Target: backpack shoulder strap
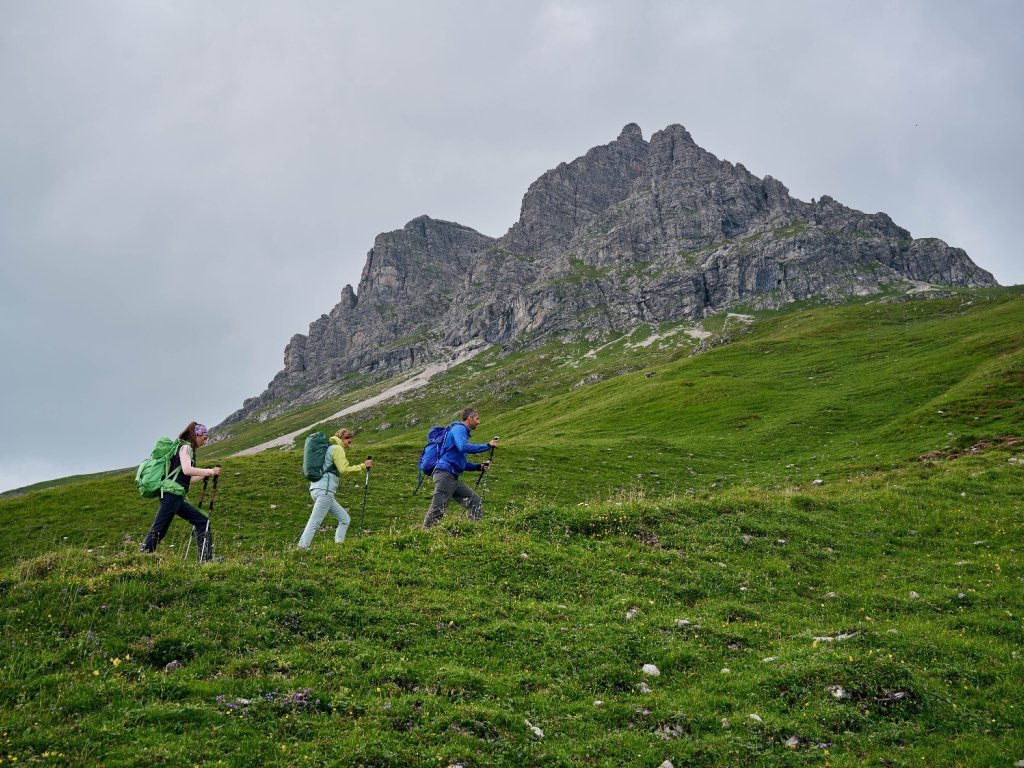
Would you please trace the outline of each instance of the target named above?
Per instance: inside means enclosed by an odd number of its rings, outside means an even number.
[[[182,471],[180,459],[181,447],[188,446],[190,462],[194,463],[194,459],[191,447],[186,441],[176,440],[173,452],[168,462],[168,467],[172,461],[173,462],[174,458],[179,458],[179,463],[177,469],[172,473],[176,476]]]
[[[333,456],[333,451],[337,446],[329,443],[324,453],[324,460],[321,468],[322,474],[326,474],[331,473],[337,475],[339,474],[337,468],[334,463]]]

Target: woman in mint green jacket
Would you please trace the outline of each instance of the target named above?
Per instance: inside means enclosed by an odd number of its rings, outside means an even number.
[[[354,434],[350,429],[342,428],[330,440],[331,444],[326,453],[321,479],[310,483],[309,491],[314,503],[312,512],[298,543],[299,548],[305,549],[309,547],[316,532],[328,513],[337,518],[338,524],[335,535],[335,542],[339,544],[344,541],[350,522],[350,515],[335,499],[341,475],[350,474],[357,474],[372,467],[372,460],[368,459],[360,464],[350,465],[345,452],[351,445],[354,439]]]

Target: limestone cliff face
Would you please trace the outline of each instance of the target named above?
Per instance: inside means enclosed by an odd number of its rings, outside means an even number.
[[[249,399],[225,424],[242,419],[265,406],[314,401],[338,391],[340,378],[351,372],[395,373],[447,357],[467,343],[496,343],[511,348],[524,341],[577,330],[626,331],[641,323],[686,318],[697,319],[736,304],[768,308],[811,297],[839,300],[908,281],[975,287],[996,285],[992,275],[976,266],[964,251],[934,239],[915,240],[883,213],[867,214],[847,208],[828,196],[809,203],[792,198],[784,185],[771,177],[761,178],[700,148],[681,125],[670,126],[645,141],[638,126],[630,123],[614,141],[543,174],[524,195],[520,219],[497,241],[460,224],[419,217],[397,231],[379,235],[367,257],[357,292],[345,285],[336,307],[311,324],[307,335],[295,335],[285,349],[284,368],[260,396]]]

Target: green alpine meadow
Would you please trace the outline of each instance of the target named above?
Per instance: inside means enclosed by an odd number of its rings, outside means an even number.
[[[837,306],[797,304],[773,312],[737,309],[705,319],[701,334],[684,321],[642,326],[627,336],[541,338],[510,353],[495,346],[391,399],[315,427],[330,434],[344,425],[357,432],[349,460],[374,459],[369,478],[345,477],[337,497],[353,518],[346,542],[335,546],[331,516],[306,552],[295,546],[313,504],[301,469],[304,432],[289,446],[239,458],[237,452],[310,425],[399,382],[352,379],[343,396],[239,422],[197,453],[199,466],[223,465],[211,516],[216,562],[198,565],[189,525],[177,519],[154,555],[139,554],[157,502],[139,497],[132,468],[35,486],[0,498],[0,766],[612,766],[1015,766],[1024,759],[1024,288],[1013,287],[868,296]],[[431,426],[453,422],[467,405],[482,414],[473,441],[501,440],[483,479],[484,520],[473,524],[455,503],[435,529],[421,528],[433,486],[429,478],[415,496],[417,458]],[[189,500],[197,504],[203,485],[194,481]]]

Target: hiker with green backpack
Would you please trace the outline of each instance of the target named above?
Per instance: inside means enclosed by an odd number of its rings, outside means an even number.
[[[188,503],[186,497],[192,478],[218,477],[221,472],[221,467],[201,468],[194,465],[196,450],[206,442],[208,429],[203,425],[193,421],[182,431],[177,440],[162,438],[157,444],[150,459],[140,465],[135,481],[143,496],[160,498],[159,508],[153,523],[141,546],[141,552],[153,552],[165,536],[176,514],[192,524],[197,546],[198,562],[211,561],[213,544],[208,514]]]
[[[310,481],[309,491],[314,503],[311,514],[298,543],[299,549],[308,549],[316,532],[329,512],[338,520],[334,543],[340,544],[344,541],[350,522],[350,515],[336,500],[335,495],[338,489],[341,475],[369,471],[373,464],[372,459],[353,465],[349,464],[345,451],[351,446],[355,435],[350,429],[342,428],[328,441],[322,432],[314,432],[307,438],[304,448],[303,472]]]

